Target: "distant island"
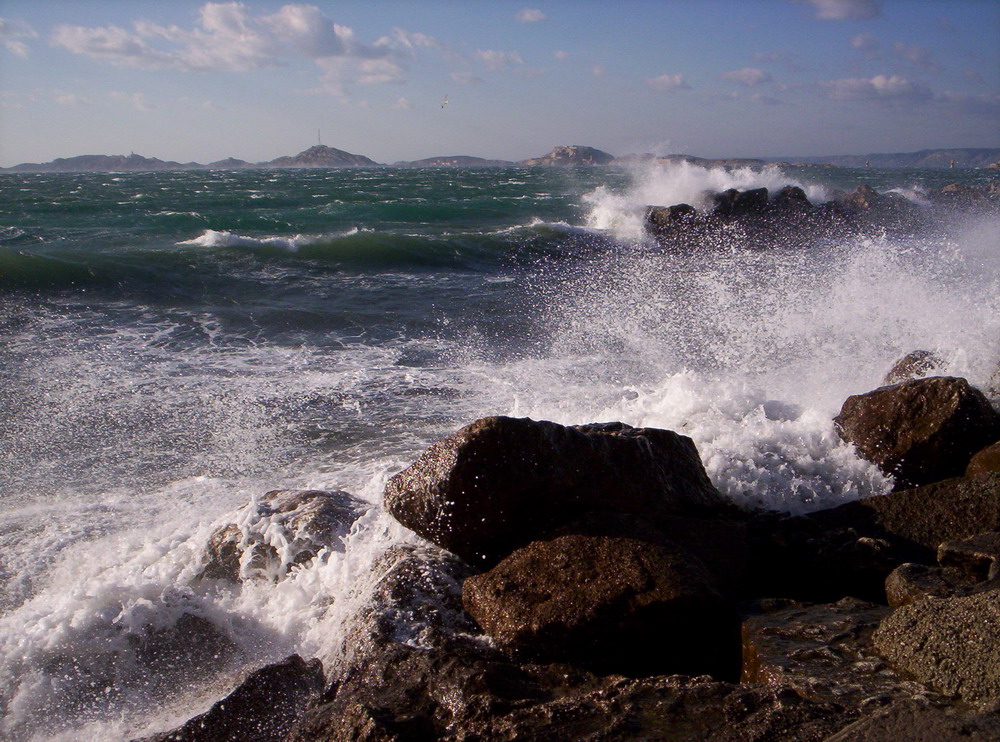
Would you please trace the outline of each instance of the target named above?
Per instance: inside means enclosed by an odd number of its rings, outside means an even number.
[[[864,155],[843,155],[820,157],[791,157],[768,159],[709,159],[683,154],[660,156],[649,154],[631,154],[618,157],[592,147],[577,145],[557,146],[546,155],[515,162],[462,155],[433,157],[420,160],[395,162],[390,167],[501,167],[514,165],[548,167],[627,165],[644,162],[685,162],[706,167],[744,167],[821,165],[839,167],[918,168],[1000,168],[1000,148],[962,148],[925,150],[909,153],[872,153]],[[324,145],[315,145],[295,155],[279,157],[269,161],[254,163],[232,157],[207,164],[192,162],[182,163],[145,157],[134,153],[127,155],[86,155],[56,159],[46,163],[24,163],[0,170],[5,173],[50,172],[128,172],[209,169],[247,169],[377,167],[386,166],[367,157]]]

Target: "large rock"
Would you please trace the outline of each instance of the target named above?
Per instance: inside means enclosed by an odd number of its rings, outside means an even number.
[[[323,687],[322,666],[318,660],[305,661],[297,655],[293,655],[280,662],[266,666],[250,674],[235,690],[212,706],[208,711],[193,718],[175,730],[145,738],[137,742],[259,742],[281,742],[290,731],[310,701],[318,697]]]
[[[504,417],[483,418],[431,446],[415,463],[389,480],[385,492],[385,507],[399,522],[432,542],[476,564],[489,565],[523,545],[546,535],[554,528],[594,511],[640,514],[694,514],[732,509],[708,479],[692,440],[671,431],[632,427],[618,423],[567,427],[550,422]]]
[[[996,442],[975,453],[970,460],[965,472],[966,476],[977,476],[983,474],[994,472],[1000,472],[1000,442]]]
[[[973,454],[1000,438],[1000,416],[979,391],[971,387],[965,379],[950,377],[934,377],[908,381],[848,398],[835,420],[840,437],[855,446],[862,457],[876,464],[885,474],[895,477],[897,489],[927,484],[963,474]]]
[[[894,703],[858,720],[827,739],[826,742],[994,742],[1000,738],[1000,717],[996,713],[972,714],[946,710],[920,701],[902,701]]]
[[[958,696],[971,703],[983,703],[1000,699],[1000,589],[969,596],[943,599],[929,598],[900,608],[883,620],[874,637],[874,644],[878,651],[899,669],[946,694]]]
[[[354,523],[370,506],[346,492],[314,490],[276,490],[267,493],[254,505],[240,512],[240,520],[218,528],[210,538],[202,577],[235,581],[253,578],[279,580],[293,567],[310,561],[323,549],[344,551],[343,541]]]
[[[931,351],[923,350],[917,350],[909,353],[897,361],[883,379],[883,385],[891,385],[914,379],[926,377],[944,368],[946,362],[941,357]]]
[[[709,674],[724,679],[736,679],[739,659],[738,619],[732,606],[719,595],[702,565],[683,550],[633,539],[571,535],[533,543],[516,551],[489,571],[466,579],[463,589],[463,603],[471,616],[500,647],[526,656],[574,663],[604,671],[635,675],[664,673]]]
[[[652,740],[703,742],[819,742],[857,718],[857,713],[839,705],[815,703],[786,688],[745,687],[701,677],[665,676],[637,679],[596,675],[565,665],[515,665],[482,651],[462,653],[397,645],[390,652],[375,657],[338,685],[328,699],[311,709],[287,742],[315,742],[319,740],[362,740],[366,742],[407,742],[430,739],[452,742],[486,740]]]

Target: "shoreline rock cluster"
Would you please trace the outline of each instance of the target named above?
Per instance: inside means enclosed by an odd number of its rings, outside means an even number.
[[[259,670],[204,715],[146,742],[251,739],[278,742],[448,740],[748,740],[771,741],[994,740],[1000,735],[1000,417],[983,393],[959,378],[929,375],[941,364],[933,354],[917,352],[901,360],[877,390],[848,399],[834,422],[841,436],[898,483],[893,492],[801,516],[737,509],[709,482],[692,440],[675,432],[610,423],[572,426],[503,417],[484,418],[439,441],[386,485],[385,507],[391,515],[431,543],[393,548],[382,557],[367,608],[350,622],[344,655],[321,675],[317,663],[294,657]],[[250,535],[278,521],[335,538],[357,516],[357,502],[345,493],[275,493],[243,519],[238,543],[221,531],[205,574],[228,580],[274,578],[317,544],[304,536],[285,555]]]
[[[894,232],[914,232],[934,225],[939,216],[937,209],[922,207],[898,193],[879,193],[866,183],[851,192],[836,191],[828,201],[813,204],[800,186],[787,185],[773,192],[764,187],[740,191],[733,188],[720,192],[703,194],[709,206],[700,210],[686,203],[663,206],[647,206],[644,217],[646,231],[664,246],[685,249],[742,244],[748,247],[798,247],[810,244],[820,237],[839,237],[864,232],[876,228]],[[950,210],[1000,210],[1000,182],[981,189],[955,183],[925,195],[931,207],[946,207]]]

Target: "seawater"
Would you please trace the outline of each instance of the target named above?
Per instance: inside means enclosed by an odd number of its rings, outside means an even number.
[[[678,254],[646,238],[640,223],[646,204],[703,203],[705,190],[798,184],[817,202],[864,182],[927,206],[927,192],[954,181],[981,186],[996,176],[984,171],[891,171],[814,168],[720,170],[679,166],[619,169],[393,169],[0,175],[0,735],[12,740],[122,740],[172,727],[206,708],[244,672],[295,652],[329,661],[342,649],[342,622],[364,605],[372,562],[392,544],[420,541],[385,515],[380,506],[383,484],[434,440],[485,414],[508,414],[571,424],[613,420],[672,429],[693,437],[715,486],[737,503],[803,513],[886,491],[891,484],[838,439],[831,422],[846,396],[874,388],[897,357],[916,348],[938,352],[951,372],[984,386],[1000,359],[1000,248],[997,216],[936,210],[929,227],[913,235],[873,229],[855,237],[763,250],[739,233]],[[276,488],[344,489],[371,503],[339,551],[328,552],[278,583],[208,588],[196,582],[209,533],[263,493]],[[239,648],[231,658],[171,673],[136,661],[132,639],[173,625],[186,613],[212,622]]]

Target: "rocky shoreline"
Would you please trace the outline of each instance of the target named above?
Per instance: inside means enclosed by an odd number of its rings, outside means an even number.
[[[350,620],[343,654],[328,667],[294,656],[251,673],[230,695],[174,731],[145,738],[142,742],[248,740],[283,742],[445,740],[829,740],[992,740],[1000,737],[1000,416],[983,393],[960,378],[932,376],[940,361],[931,353],[916,352],[901,360],[878,389],[847,399],[834,423],[841,436],[898,483],[894,492],[802,516],[736,509],[710,483],[692,440],[674,432],[609,423],[573,426],[504,417],[484,418],[439,441],[386,485],[385,509],[430,543],[393,547],[379,559],[365,609]],[[363,505],[346,492],[276,491],[262,498],[253,517],[219,529],[208,548],[201,580],[276,581],[324,549],[338,549]]]

